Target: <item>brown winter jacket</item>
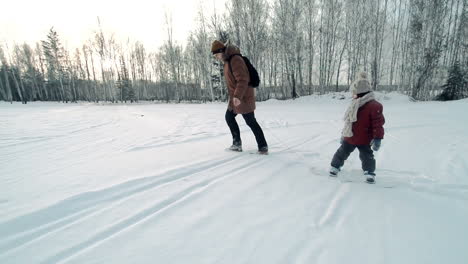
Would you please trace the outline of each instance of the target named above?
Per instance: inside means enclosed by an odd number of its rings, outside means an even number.
[[[225,61],[224,62],[224,74],[228,90],[229,96],[229,102],[228,109],[233,110],[238,114],[244,114],[252,112],[256,109],[255,101],[256,101],[254,88],[250,87],[248,84],[250,80],[248,69],[242,57],[234,54],[240,54],[240,49],[232,45],[228,45],[224,54]],[[240,99],[241,103],[239,106],[235,107],[233,103],[233,97]],[[230,69],[228,60],[229,60],[232,68],[232,74]]]

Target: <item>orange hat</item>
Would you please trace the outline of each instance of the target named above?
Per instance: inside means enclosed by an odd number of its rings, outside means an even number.
[[[220,41],[218,40],[214,40],[216,41],[213,41],[212,45],[211,50],[213,54],[224,52],[226,48],[224,44]]]

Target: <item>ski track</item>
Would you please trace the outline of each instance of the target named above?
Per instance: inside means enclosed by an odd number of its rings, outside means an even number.
[[[171,146],[179,144],[189,143],[194,142],[201,141],[205,140],[209,138],[224,136],[231,135],[227,133],[221,133],[213,134],[201,132],[192,134],[188,139],[187,136],[181,134],[177,135],[163,136],[154,140],[154,141],[144,144],[140,146],[132,146],[124,152],[129,152],[145,150],[158,148],[160,147]]]
[[[228,164],[240,158],[240,156],[224,159],[214,162],[203,162],[187,167],[166,172],[162,175],[168,175],[161,179],[161,176],[155,176],[142,179],[139,179],[113,186],[105,190],[101,190],[82,194],[68,199],[50,207],[20,218],[14,219],[5,223],[0,223],[0,235],[8,247],[2,247],[0,242],[0,252],[6,252],[20,246],[46,234],[51,234],[70,224],[82,219],[89,214],[89,217],[98,212],[90,210],[101,204],[108,202],[116,202],[130,198],[135,195],[144,192],[153,191],[163,186],[175,183],[208,170],[212,170],[222,165]],[[36,221],[42,216],[50,216],[46,218],[41,222]],[[14,223],[17,229],[8,228]],[[49,218],[54,216],[61,216],[57,219]],[[64,211],[71,215],[64,216]]]
[[[153,205],[138,212],[132,216],[122,220],[108,228],[101,231],[97,234],[83,242],[59,253],[41,263],[62,263],[76,256],[114,236],[131,228],[136,225],[140,224],[142,222],[152,220],[160,214],[167,210],[173,209],[184,202],[189,202],[190,198],[206,190],[210,186],[217,182],[233,175],[226,174],[226,175],[212,179],[205,180],[194,185],[192,185],[180,192],[171,195],[171,197],[158,204]],[[245,170],[258,162],[254,161],[249,162],[235,169],[240,169]]]
[[[158,214],[175,206],[181,202],[188,201],[188,198],[203,191],[211,185],[232,175],[226,174],[226,175],[205,180],[189,186],[183,190],[171,196],[165,200],[142,210],[135,212],[135,214],[105,229],[100,231],[92,237],[59,253],[43,262],[44,263],[60,263],[60,261],[68,259],[87,249],[92,247],[150,218],[154,219]],[[21,249],[21,247],[31,243],[40,243],[40,239],[49,236],[75,224],[86,220],[93,221],[93,217],[100,216],[97,214],[104,214],[103,210],[115,210],[116,207],[122,205],[127,200],[136,195],[140,195],[144,192],[152,192],[159,188],[169,184],[173,184],[185,178],[192,178],[207,171],[216,169],[221,164],[228,164],[241,158],[243,156],[234,157],[214,163],[210,163],[205,166],[200,166],[198,171],[191,168],[190,174],[182,173],[178,179],[176,175],[171,181],[163,183],[157,183],[140,186],[138,189],[130,189],[123,193],[117,193],[113,196],[88,201],[89,203],[104,202],[101,200],[113,201],[120,204],[112,204],[94,211],[87,215],[88,211],[97,206],[86,208],[83,212],[75,214],[45,225],[44,229],[20,238],[23,245],[17,245],[16,249]],[[241,165],[236,169],[245,170],[259,162],[254,160]],[[80,196],[73,200],[90,200]],[[14,252],[4,252],[7,254],[15,253],[13,249],[8,249]],[[44,211],[39,214],[46,214]],[[11,244],[12,241],[5,241]],[[3,252],[5,248],[0,248]],[[64,205],[61,207],[68,207]]]
[[[337,221],[337,217],[339,216],[339,212],[341,209],[341,207],[345,198],[349,192],[350,191],[349,186],[350,185],[340,185],[339,189],[336,191],[334,196],[325,211],[323,215],[319,220],[317,224],[317,228],[322,228],[326,225],[333,224],[333,222]]]

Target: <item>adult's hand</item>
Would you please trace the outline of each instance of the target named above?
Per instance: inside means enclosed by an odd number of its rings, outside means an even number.
[[[235,105],[236,107],[240,105],[241,103],[241,102],[238,98],[234,97],[233,100],[234,107]]]

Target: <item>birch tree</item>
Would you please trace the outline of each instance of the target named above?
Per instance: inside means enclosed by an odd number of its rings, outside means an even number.
[[[2,46],[0,46],[0,61],[1,65],[0,72],[0,80],[1,84],[0,88],[2,88],[2,97],[6,100],[12,102],[13,100],[13,96],[10,83],[9,72],[9,65]]]

